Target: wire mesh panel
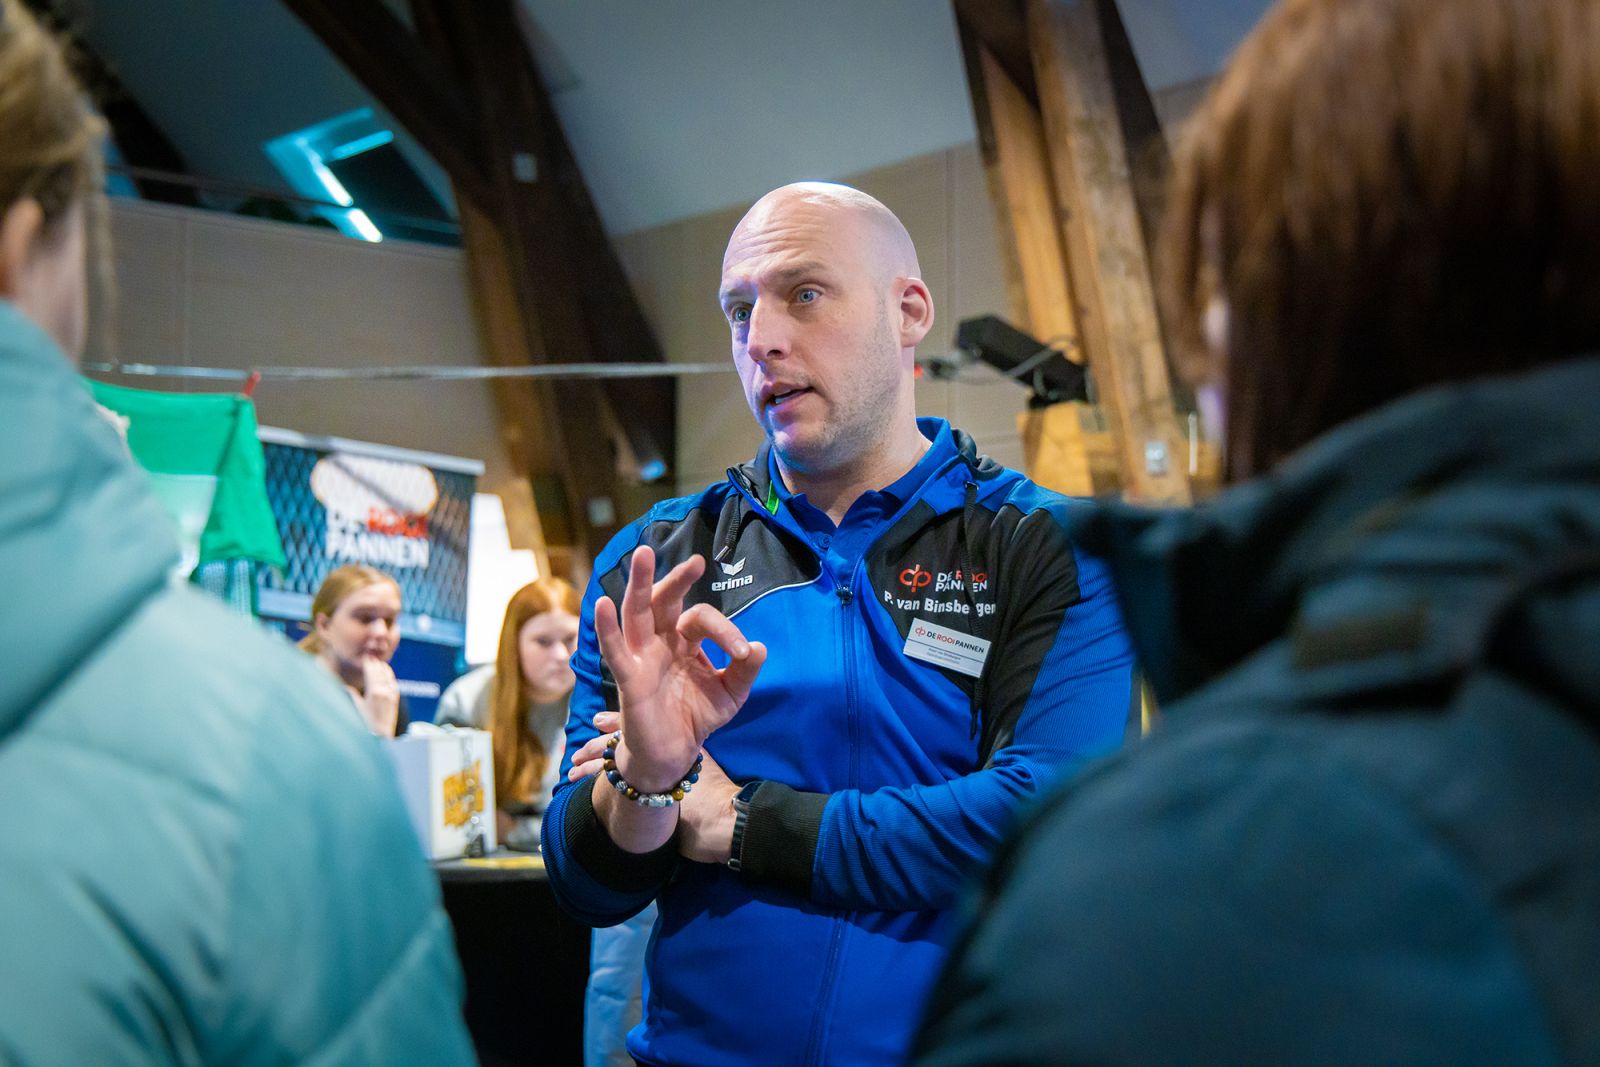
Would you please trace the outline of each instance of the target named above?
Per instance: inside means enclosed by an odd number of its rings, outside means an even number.
[[[458,645],[464,640],[470,507],[476,481],[472,463],[331,439],[301,438],[278,431],[263,435],[268,493],[288,563],[282,572],[264,571],[258,581],[261,614],[291,621],[307,621],[312,597],[330,570],[352,562],[376,567],[393,576],[402,590],[404,609],[400,622],[404,636]]]

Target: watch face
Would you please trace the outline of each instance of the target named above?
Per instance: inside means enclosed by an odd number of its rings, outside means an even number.
[[[742,811],[747,810],[763,781],[757,780],[745,784],[734,798],[733,803],[736,809]]]

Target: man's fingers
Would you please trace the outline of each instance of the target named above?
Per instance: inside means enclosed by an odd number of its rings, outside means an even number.
[[[598,772],[602,766],[606,744],[610,734],[619,728],[621,720],[620,713],[610,710],[597,712],[592,723],[599,734],[590,739],[573,754],[572,761],[573,765],[568,774],[569,780],[576,781]]]
[[[695,643],[704,640],[711,640],[733,659],[740,659],[748,654],[749,645],[741,632],[723,613],[708,604],[701,603],[693,606],[683,613],[677,626],[679,634],[689,641]]]
[[[622,633],[616,607],[609,596],[601,596],[595,603],[595,629],[597,641],[602,655],[620,684],[629,673],[632,657]]]
[[[652,590],[655,556],[649,545],[641,545],[633,551],[628,578],[620,606],[620,620],[622,632],[630,648],[637,649],[655,632],[652,604]]]
[[[742,659],[731,659],[728,665],[721,673],[723,685],[735,702],[742,705],[749,695],[758,674],[765,661],[767,654],[766,646],[760,642],[749,642],[749,653]]]
[[[591,776],[597,775],[603,770],[603,761],[599,759],[593,759],[580,764],[576,762],[569,771],[568,780],[575,782]]]
[[[743,704],[766,657],[766,647],[758,642],[748,642],[738,628],[723,613],[707,604],[699,604],[684,612],[678,626],[679,632],[685,639],[697,645],[701,640],[710,640],[721,648],[729,658],[728,666],[720,673],[724,687],[737,703]]]
[[[573,753],[573,763],[587,763],[587,761],[605,757],[605,745],[606,733],[585,742],[578,751]]]
[[[681,601],[695,582],[705,571],[705,561],[703,556],[695,554],[677,565],[655,585],[654,596],[658,598],[671,597]]]
[[[669,634],[674,632],[683,608],[683,600],[689,590],[704,572],[705,566],[704,558],[697,553],[675,567],[656,584],[652,592],[652,603],[656,633]]]
[[[573,764],[575,765],[602,758],[604,753],[606,739],[608,735],[604,734],[587,742],[573,754]]]

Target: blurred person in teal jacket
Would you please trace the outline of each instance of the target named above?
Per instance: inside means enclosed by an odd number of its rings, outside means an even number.
[[[110,421],[99,416],[67,355],[82,351],[85,317],[86,229],[99,197],[101,131],[58,48],[17,0],[0,0],[0,422],[11,443],[0,452],[0,641],[7,677],[0,695],[0,872],[0,1062],[8,1064],[456,1064],[474,1061],[458,1008],[463,987],[438,889],[403,810],[386,756],[334,685],[312,662],[194,590],[168,582],[179,552],[171,528]]]

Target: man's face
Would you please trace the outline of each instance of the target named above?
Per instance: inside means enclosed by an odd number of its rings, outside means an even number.
[[[885,438],[902,391],[910,389],[910,364],[895,330],[889,296],[893,279],[885,278],[872,251],[870,228],[849,211],[796,198],[753,210],[733,235],[724,258],[720,300],[731,331],[733,356],[752,413],[787,467],[811,473],[829,473],[857,462]]]

